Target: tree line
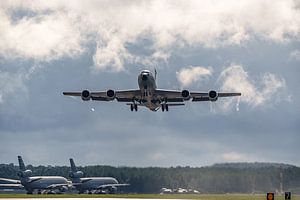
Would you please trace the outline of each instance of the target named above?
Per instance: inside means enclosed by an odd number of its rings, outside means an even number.
[[[300,168],[292,165],[261,163],[230,163],[226,164],[218,164],[206,167],[172,167],[168,168],[156,167],[147,167],[143,168],[135,167],[122,167],[102,166],[102,165],[78,167],[79,170],[83,171],[86,177],[105,176],[115,177],[121,183],[128,183],[131,185],[120,189],[124,192],[135,193],[158,193],[161,188],[179,188],[194,189],[204,193],[263,193],[273,191],[273,192],[288,191],[296,193],[300,193]],[[33,171],[33,175],[54,175],[68,177],[70,169],[68,166],[36,166],[28,165],[27,168]],[[5,178],[18,179],[17,174],[18,166],[11,164],[0,164],[0,177]]]

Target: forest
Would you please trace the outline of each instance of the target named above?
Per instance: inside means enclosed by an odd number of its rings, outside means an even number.
[[[300,194],[300,168],[292,165],[268,163],[223,163],[205,167],[171,167],[167,168],[159,167],[118,167],[98,165],[92,166],[86,166],[78,167],[79,170],[83,171],[86,177],[105,176],[115,177],[121,183],[129,183],[130,186],[122,188],[120,192],[135,193],[159,193],[162,188],[182,188],[198,190],[202,193],[258,193],[273,192],[290,191]],[[28,165],[27,168],[33,171],[33,175],[56,175],[63,176],[67,178],[70,170],[69,166],[36,166]],[[5,178],[18,179],[17,174],[18,166],[13,164],[0,164],[0,177]]]

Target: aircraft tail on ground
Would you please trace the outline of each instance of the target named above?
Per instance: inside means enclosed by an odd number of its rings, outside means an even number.
[[[71,157],[70,159],[71,171],[73,172],[77,172],[77,169],[73,159]]]
[[[25,170],[25,165],[21,156],[18,156],[19,168],[21,171],[25,171],[26,169]]]
[[[71,172],[70,170],[69,174],[69,178],[70,177],[73,183],[80,183],[81,181],[80,177],[81,178],[82,178],[84,174],[83,173],[82,171],[78,171],[74,161],[71,157],[70,159]]]

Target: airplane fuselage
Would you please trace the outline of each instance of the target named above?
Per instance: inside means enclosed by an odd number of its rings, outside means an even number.
[[[155,99],[155,90],[157,89],[156,82],[155,78],[149,70],[144,70],[139,74],[138,78],[138,82],[139,88],[141,91],[141,100],[142,98],[141,104],[149,108],[150,110],[155,111],[160,107],[160,102]]]
[[[32,191],[38,189],[36,190],[41,190],[48,189],[49,186],[59,184],[68,184],[68,182],[66,178],[59,176],[32,176],[34,177],[29,177],[23,180],[21,180],[22,185],[24,186],[26,190]]]
[[[78,185],[77,189],[82,191],[91,190],[98,190],[101,185],[114,184],[118,184],[118,182],[115,178],[109,177],[88,177],[84,178],[80,178],[81,185]]]

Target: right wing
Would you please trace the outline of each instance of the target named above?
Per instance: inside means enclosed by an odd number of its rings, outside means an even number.
[[[90,100],[101,101],[110,101],[116,99],[120,102],[132,102],[135,100],[140,99],[141,95],[140,90],[134,89],[132,90],[116,90],[118,91],[111,90],[95,92],[91,92],[87,90],[83,90],[82,92],[63,92],[64,95],[69,96],[81,97],[84,100]]]

